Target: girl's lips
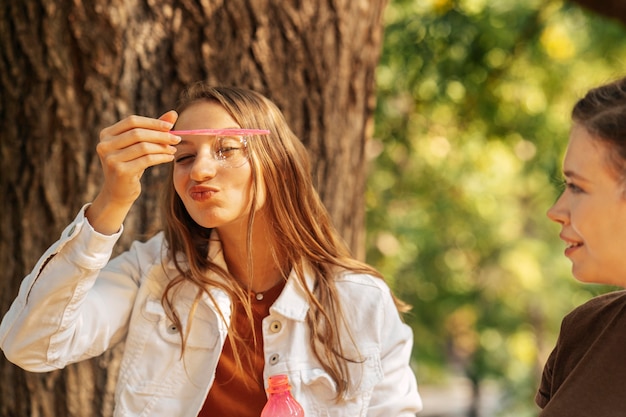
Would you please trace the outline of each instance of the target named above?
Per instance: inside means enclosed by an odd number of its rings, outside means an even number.
[[[577,242],[566,238],[562,236],[560,236],[562,240],[566,243],[565,256],[569,256],[568,257],[578,249],[583,246],[582,242]]]
[[[195,201],[201,202],[209,199],[217,193],[217,189],[210,187],[195,186],[190,188],[189,193],[190,197]]]
[[[566,257],[571,257],[575,251],[576,251],[583,245],[577,245],[575,246],[569,246],[565,249],[564,253]]]

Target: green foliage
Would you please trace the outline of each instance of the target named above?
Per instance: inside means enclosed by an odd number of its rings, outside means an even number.
[[[428,1],[392,0],[387,9],[384,48],[377,75],[378,101],[375,138],[368,150],[372,161],[367,193],[368,261],[385,274],[400,297],[415,307],[407,320],[415,332],[415,355],[420,383],[437,383],[452,373],[461,373],[477,383],[494,378],[503,387],[507,402],[502,415],[532,415],[534,394],[544,360],[555,342],[561,318],[568,310],[608,288],[579,284],[570,276],[570,265],[563,255],[564,246],[558,239],[559,228],[544,215],[559,193],[561,155],[567,143],[570,110],[576,99],[592,86],[625,74],[626,30],[620,25],[559,1],[433,0]]]

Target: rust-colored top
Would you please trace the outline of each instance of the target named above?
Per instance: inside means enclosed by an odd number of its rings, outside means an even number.
[[[246,344],[251,347],[253,356],[252,361],[253,371],[236,372],[236,365],[231,344],[227,338],[217,366],[215,380],[198,417],[222,417],[226,416],[249,417],[259,417],[267,400],[263,378],[264,361],[262,327],[262,319],[269,315],[269,310],[271,306],[281,293],[285,283],[284,282],[261,294],[250,293],[253,309],[256,344],[256,350],[254,346],[253,333],[242,305],[236,305],[231,326],[235,326],[244,339]],[[247,359],[243,357],[243,366],[247,367]]]

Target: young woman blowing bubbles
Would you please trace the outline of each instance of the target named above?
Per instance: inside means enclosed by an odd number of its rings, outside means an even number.
[[[334,228],[312,184],[307,153],[275,105],[258,93],[236,88],[213,88],[200,82],[184,92],[179,108],[156,119],[131,116],[103,130],[97,147],[104,173],[104,185],[93,202],[85,206],[28,275],[0,327],[0,345],[9,360],[32,372],[47,372],[98,355],[120,341],[126,342],[115,394],[115,416],[259,416],[266,401],[264,383],[271,374],[288,374],[295,398],[302,404],[306,416],[413,416],[422,406],[409,362],[413,334],[400,318],[403,307],[374,269],[354,259]],[[122,223],[140,192],[140,178],[147,167],[164,163],[171,164],[170,184],[164,198],[165,230],[144,243],[135,242],[128,251],[110,261],[112,249],[123,230]]]
[[[566,189],[548,213],[549,218],[561,225],[560,237],[566,244],[565,255],[571,260],[573,276],[582,282],[606,284],[626,287],[626,78],[591,90],[575,106],[572,113],[573,124],[563,165]],[[564,318],[558,341],[545,366],[542,380],[535,401],[542,408],[541,417],[605,417],[626,415],[626,360],[626,291],[616,291],[595,298],[576,309]]]

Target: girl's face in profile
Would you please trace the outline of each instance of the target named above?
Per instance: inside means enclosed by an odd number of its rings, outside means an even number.
[[[593,138],[585,128],[575,124],[570,134],[569,142],[563,165],[566,189],[548,213],[548,217],[561,225],[561,238],[566,244],[565,254],[572,262],[572,274],[580,281],[606,284],[626,287],[626,188],[610,165],[608,154],[612,149],[604,142]]]
[[[246,153],[245,144],[234,138],[228,138],[218,146],[218,137],[206,135],[182,135],[182,140],[177,146],[174,162],[173,179],[175,189],[193,220],[201,226],[207,228],[217,228],[221,233],[231,228],[239,232],[245,229],[251,204],[252,186],[252,173],[249,159],[234,156],[240,161],[234,165],[218,161],[215,157],[217,149],[223,149],[233,155],[237,153]],[[213,129],[236,129],[241,127],[220,104],[208,101],[200,101],[189,106],[180,114],[176,124],[176,130]],[[259,207],[264,202],[263,195],[257,196]]]

